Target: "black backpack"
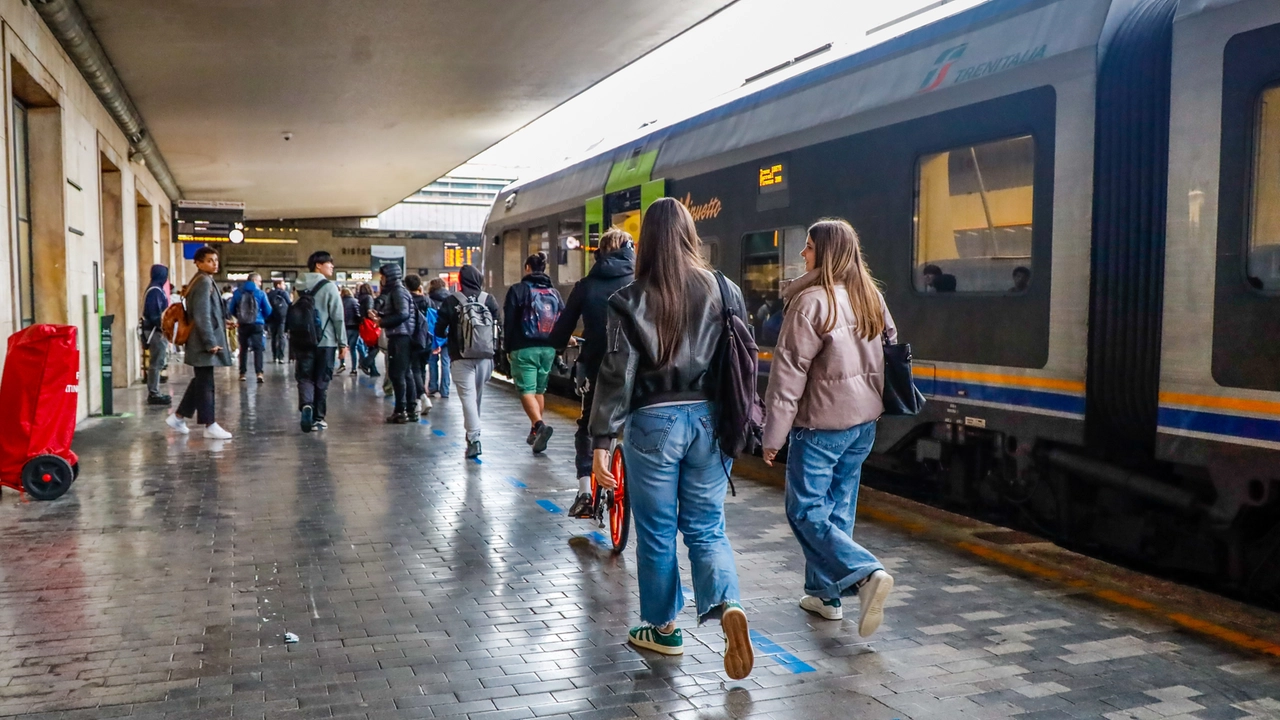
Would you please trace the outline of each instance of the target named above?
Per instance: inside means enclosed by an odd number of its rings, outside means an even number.
[[[322,280],[309,291],[299,291],[297,301],[289,308],[286,321],[286,326],[293,349],[299,351],[311,351],[318,348],[324,329],[320,323],[318,311],[315,304],[315,296],[322,287],[327,284],[328,280]]]
[[[287,311],[289,304],[287,298],[282,290],[273,290],[268,295],[269,303],[272,309],[272,323],[280,323],[282,318],[286,317]]]
[[[420,351],[424,351],[432,347],[434,335],[434,328],[429,327],[427,314],[423,310],[419,308],[416,301],[412,303],[415,323],[414,331],[411,336],[411,342],[413,349]]]
[[[258,323],[259,311],[259,306],[255,292],[247,289],[242,289],[236,308],[236,319],[242,325],[255,325]]]
[[[758,348],[750,328],[731,303],[731,296],[726,279],[720,272],[715,272],[723,307],[722,314],[723,328],[716,354],[717,379],[714,391],[719,415],[717,419],[717,438],[722,454],[735,459],[744,452],[751,453],[759,447],[763,433],[764,408],[758,393]]]

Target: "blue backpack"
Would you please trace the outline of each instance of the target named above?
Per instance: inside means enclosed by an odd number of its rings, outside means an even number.
[[[530,298],[524,310],[522,326],[523,333],[526,338],[532,340],[548,340],[563,308],[563,302],[558,292],[553,288],[535,287],[529,284]]]

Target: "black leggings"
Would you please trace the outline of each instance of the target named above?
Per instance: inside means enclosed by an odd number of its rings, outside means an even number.
[[[206,426],[211,425],[215,422],[215,404],[214,367],[193,367],[194,377],[186,388],[182,399],[175,413],[179,418],[189,418],[195,415],[198,423]]]
[[[407,401],[408,393],[412,392],[415,383],[412,372],[412,358],[411,337],[407,335],[396,335],[388,337],[387,360],[387,367],[395,395],[395,407],[394,412],[399,413],[407,412],[409,408]]]

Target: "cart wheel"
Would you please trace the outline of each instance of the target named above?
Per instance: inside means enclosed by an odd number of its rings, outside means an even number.
[[[80,471],[80,467],[78,461],[72,465],[72,471],[73,481],[77,479],[79,475]]]
[[[53,500],[63,495],[70,487],[74,479],[74,469],[62,458],[55,455],[40,455],[28,461],[21,472],[24,489],[35,499],[45,501]]]
[[[613,501],[609,509],[611,537],[614,554],[621,554],[624,550],[629,538],[631,515],[627,490],[625,465],[622,448],[618,447],[614,452],[612,460],[612,472],[616,480],[616,487],[613,493]]]

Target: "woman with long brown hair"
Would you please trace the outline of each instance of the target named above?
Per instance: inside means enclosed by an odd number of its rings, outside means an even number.
[[[724,660],[726,673],[733,679],[746,678],[753,666],[753,654],[746,617],[741,605],[733,552],[725,532],[724,501],[731,461],[720,452],[714,432],[715,357],[722,330],[722,302],[716,279],[699,252],[700,242],[690,212],[674,198],[661,198],[649,206],[642,223],[634,283],[612,294],[608,306],[605,354],[598,375],[590,426],[594,442],[594,472],[604,488],[616,487],[609,469],[609,448],[625,425],[624,457],[628,475],[627,491],[635,522],[642,625],[629,630],[630,644],[668,655],[682,655],[682,634],[674,623],[685,602],[680,582],[676,540],[679,529],[688,549],[699,622],[719,617],[727,640]],[[731,309],[744,318],[746,313],[739,288],[729,282]]]
[[[846,220],[821,220],[810,228],[803,255],[807,272],[784,291],[785,313],[766,392],[765,459],[770,466],[789,434],[786,480],[787,518],[806,556],[805,591],[800,607],[830,620],[842,619],[841,596],[848,594],[860,597],[859,635],[870,636],[879,626],[893,581],[876,557],[852,539],[861,468],[874,443],[876,421],[883,412],[884,362],[883,343],[896,341],[896,329],[884,299],[867,266],[856,232]]]

